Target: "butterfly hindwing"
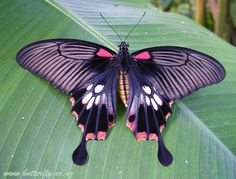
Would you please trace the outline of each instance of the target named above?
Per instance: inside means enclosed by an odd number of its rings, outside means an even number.
[[[171,100],[180,99],[186,96],[200,88],[213,84],[217,83],[222,80],[225,76],[225,71],[223,66],[216,60],[212,57],[203,53],[190,49],[181,47],[169,46],[163,46],[159,47],[148,48],[138,51],[131,54],[133,61],[139,66],[139,70],[147,77],[157,90],[161,96],[166,99]]]
[[[84,85],[76,90],[71,94],[70,100],[73,106],[72,111],[75,115],[77,119],[78,126],[82,129],[87,140],[90,139],[105,139],[105,134],[109,128],[114,124],[114,120],[116,115],[116,88],[118,76],[118,70],[111,68],[109,68],[103,72],[104,73],[99,74]]]
[[[51,39],[37,42],[30,44],[20,50],[17,55],[17,61],[22,67],[27,69],[32,72],[37,74],[51,83],[57,88],[64,92],[68,93],[72,91],[72,90],[81,86],[89,80],[96,76],[99,72],[100,74],[114,58],[115,52],[103,46],[93,43],[85,41],[72,39]]]
[[[70,100],[73,106],[71,111],[75,114],[77,121],[77,125],[81,128],[83,132],[81,144],[77,148],[73,154],[73,160],[75,164],[81,165],[85,163],[87,158],[86,141],[90,139],[101,140],[105,140],[108,129],[114,125],[116,113],[116,95],[117,81],[119,72],[118,72],[117,68],[112,67],[108,67],[104,72],[97,74],[98,75],[87,82],[81,87],[75,90],[71,95]]]
[[[171,113],[171,105],[172,101],[168,101],[162,98],[158,93],[155,88],[150,82],[147,78],[143,77],[139,71],[134,67],[131,69],[129,69],[128,76],[130,84],[130,96],[126,116],[126,124],[131,130],[134,134],[137,140],[152,140],[150,139],[158,140],[159,149],[158,152],[158,157],[160,161],[163,165],[169,165],[172,161],[172,156],[165,146],[162,140],[161,133],[162,130],[165,126],[167,120]]]

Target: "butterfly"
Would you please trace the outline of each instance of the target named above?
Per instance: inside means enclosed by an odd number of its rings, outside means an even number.
[[[154,140],[158,141],[158,159],[162,165],[167,166],[172,163],[173,159],[171,154],[164,144],[161,133],[165,127],[168,119],[172,112],[171,107],[175,100],[180,99],[203,87],[217,83],[224,79],[225,75],[225,69],[217,60],[208,55],[192,49],[174,46],[162,46],[143,49],[132,53],[129,52],[129,44],[125,41],[121,41],[116,52],[102,45],[86,41],[73,39],[50,39],[32,43],[26,46],[19,51],[16,58],[19,65],[24,68],[40,76],[49,82],[56,88],[70,95],[70,100],[72,104],[71,112],[76,116],[78,126],[83,132],[80,143],[73,153],[72,158],[74,163],[78,165],[84,165],[88,159],[88,154],[85,143],[89,140],[105,140],[108,129],[114,125],[116,120],[116,105],[117,89],[118,87],[120,97],[126,108],[126,124],[134,134],[137,141],[142,140]]]

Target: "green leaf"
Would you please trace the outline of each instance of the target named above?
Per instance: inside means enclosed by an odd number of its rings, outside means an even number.
[[[145,1],[129,1],[123,0],[115,1],[107,0],[102,2],[98,0],[90,1],[67,0],[49,1],[38,1],[24,0],[14,1],[2,0],[0,6],[0,30],[1,34],[0,49],[0,140],[0,174],[2,179],[11,175],[21,177],[32,176],[40,177],[60,176],[64,178],[68,177],[79,178],[225,178],[236,178],[236,142],[235,138],[236,128],[236,87],[235,83],[236,79],[236,49],[186,17],[175,14],[157,12],[153,6]],[[98,13],[102,13],[119,33],[124,38],[146,10],[146,15],[141,23],[132,33],[128,39],[131,51],[153,46],[170,45],[184,46],[198,50],[213,56],[225,66],[227,73],[225,80],[219,84],[202,89],[185,98],[174,105],[173,114],[169,121],[163,135],[166,145],[175,157],[172,165],[168,167],[161,166],[157,160],[157,143],[153,141],[146,141],[136,142],[134,136],[125,125],[125,110],[121,103],[118,104],[118,110],[117,123],[110,131],[106,141],[89,141],[88,148],[90,157],[87,165],[80,167],[73,164],[71,157],[73,151],[79,143],[81,131],[77,127],[73,116],[70,112],[70,104],[66,95],[55,89],[37,76],[25,71],[17,65],[15,58],[17,51],[25,45],[34,41],[50,38],[75,38],[100,43],[115,50],[119,41],[116,35],[100,17]]]

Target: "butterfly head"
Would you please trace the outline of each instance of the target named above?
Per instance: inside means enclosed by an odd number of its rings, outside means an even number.
[[[123,41],[118,45],[120,51],[124,51],[122,52],[127,51],[128,51],[129,44]]]

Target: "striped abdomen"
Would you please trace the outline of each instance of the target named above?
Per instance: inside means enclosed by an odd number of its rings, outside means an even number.
[[[126,108],[128,106],[129,94],[129,82],[128,75],[126,71],[120,71],[119,80],[119,91],[120,97]]]

